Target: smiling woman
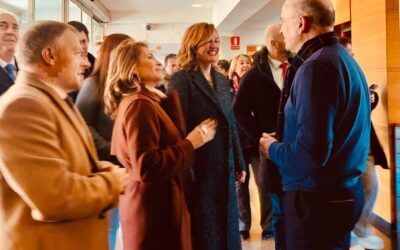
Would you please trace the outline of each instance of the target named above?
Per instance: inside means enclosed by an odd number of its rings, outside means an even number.
[[[194,151],[215,137],[216,122],[208,119],[199,125],[185,137],[181,112],[177,95],[173,93],[167,96],[155,88],[162,80],[164,76],[161,63],[156,60],[146,44],[129,41],[123,41],[111,57],[110,68],[106,83],[105,96],[106,111],[115,118],[111,146],[111,154],[116,155],[121,164],[128,170],[129,180],[124,194],[120,199],[120,218],[122,229],[124,249],[135,250],[170,250],[192,250],[190,218],[186,202],[185,185],[188,181],[189,172],[194,160]]]
[[[218,127],[215,139],[200,150],[196,151],[196,162],[193,169],[195,182],[192,183],[192,214],[194,250],[205,249],[237,250],[241,248],[239,234],[238,215],[235,185],[235,180],[243,182],[245,175],[245,166],[231,106],[232,100],[226,77],[215,70],[213,64],[218,61],[220,43],[219,36],[213,24],[203,23],[198,23],[189,27],[185,32],[179,52],[177,56],[181,70],[173,75],[169,84],[169,91],[178,91],[186,124],[186,130],[189,131],[205,118],[212,117],[217,121]]]

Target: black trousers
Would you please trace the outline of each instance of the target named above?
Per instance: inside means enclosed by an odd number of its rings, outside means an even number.
[[[252,150],[248,150],[243,152],[245,159],[246,163],[251,165],[254,175],[255,180],[258,190],[259,194],[260,210],[260,225],[263,231],[273,231],[272,220],[272,209],[270,199],[270,195],[266,187],[264,179],[263,181],[264,176],[260,176],[260,157],[258,153]],[[251,211],[250,202],[249,185],[250,171],[246,171],[246,179],[244,183],[236,183],[236,187],[238,199],[239,213],[239,231],[249,231],[251,227]]]
[[[288,250],[348,250],[350,246],[350,233],[361,214],[362,209],[364,205],[364,196],[361,182],[360,181],[351,188],[332,192],[324,192],[316,193],[297,190],[285,192],[285,204],[284,208],[285,220],[286,244]]]

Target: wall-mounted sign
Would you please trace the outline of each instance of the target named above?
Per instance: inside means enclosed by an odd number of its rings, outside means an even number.
[[[232,36],[231,39],[231,50],[240,50],[240,37],[238,36]]]

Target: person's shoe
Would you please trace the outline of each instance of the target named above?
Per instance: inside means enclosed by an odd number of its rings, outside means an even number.
[[[350,245],[353,246],[359,245],[359,239],[356,234],[352,231],[351,232],[351,241]]]
[[[262,240],[266,240],[272,237],[273,237],[273,232],[268,230],[265,230],[263,231],[261,236]]]
[[[349,250],[364,250],[366,249],[359,245],[354,245],[352,246],[351,246]]]
[[[249,231],[240,231],[240,236],[242,240],[246,240],[249,239],[250,236]]]
[[[380,237],[372,235],[369,235],[365,237],[358,237],[359,243],[359,245],[366,249],[376,250],[383,249],[384,247],[384,243],[382,239]]]
[[[351,246],[349,250],[365,250],[360,244],[359,239],[356,234],[352,231],[351,234],[351,242],[350,246]]]

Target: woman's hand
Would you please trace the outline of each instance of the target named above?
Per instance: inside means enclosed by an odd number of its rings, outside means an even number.
[[[188,139],[192,144],[194,149],[197,149],[213,139],[216,133],[217,123],[217,121],[209,118],[205,120],[197,126],[187,135],[186,139]]]
[[[236,172],[236,181],[241,182],[239,183],[244,183],[246,178],[246,171],[240,171]]]

